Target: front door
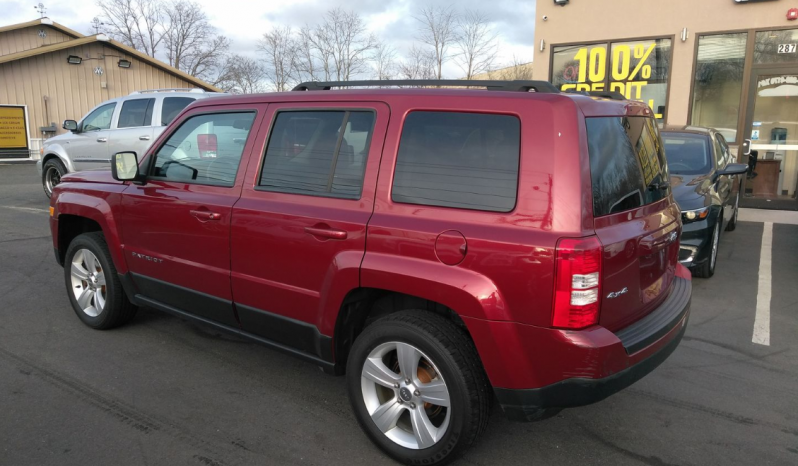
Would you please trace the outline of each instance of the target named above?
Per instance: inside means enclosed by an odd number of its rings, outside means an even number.
[[[120,216],[125,258],[138,291],[150,304],[165,306],[236,328],[238,323],[233,310],[230,283],[230,227],[232,207],[239,198],[252,144],[251,129],[266,108],[262,106],[200,108],[184,116],[178,127],[163,139],[141,166],[147,173],[146,185],[131,184],[123,194],[123,212]]]
[[[67,149],[76,171],[109,166],[109,142],[113,117],[118,106],[116,102],[112,102],[100,106],[95,109],[80,122],[78,131],[68,141]]]
[[[741,205],[749,207],[762,207],[782,209],[795,209],[798,205],[796,201],[796,189],[798,185],[798,69],[785,69],[761,69],[755,71],[752,78],[744,137],[751,140],[751,148],[758,153],[754,175],[750,174],[746,180],[745,193]]]
[[[240,201],[234,206],[232,228],[232,286],[237,311],[243,330],[316,357],[329,357],[329,349],[319,344],[320,335],[332,335],[335,313],[346,292],[359,286],[359,269],[365,250],[366,226],[372,214],[379,161],[389,115],[388,107],[383,103],[364,102],[343,104],[337,102],[319,105],[305,103],[270,105],[268,114],[270,131],[264,157],[257,163],[251,161]]]

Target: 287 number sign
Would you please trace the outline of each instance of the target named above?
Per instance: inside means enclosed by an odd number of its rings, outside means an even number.
[[[781,44],[779,45],[778,46],[777,53],[780,54],[789,54],[796,53],[796,50],[798,47],[796,44]]]

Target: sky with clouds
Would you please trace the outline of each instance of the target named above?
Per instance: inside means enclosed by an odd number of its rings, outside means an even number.
[[[474,9],[487,14],[500,38],[498,61],[500,65],[511,63],[514,56],[521,62],[532,61],[534,49],[535,0],[414,0],[269,0],[261,1],[229,0],[193,0],[201,6],[214,26],[232,41],[232,51],[256,57],[256,43],[263,33],[276,26],[290,26],[294,28],[317,23],[326,11],[339,6],[359,13],[370,31],[379,38],[392,44],[400,54],[410,48],[418,31],[418,23],[413,17],[424,6],[453,6],[457,9]],[[44,2],[48,17],[83,34],[93,34],[90,22],[96,16],[100,16],[101,11],[94,0],[51,0]],[[38,3],[31,0],[0,0],[0,26],[28,21],[40,16],[33,7]],[[449,77],[459,77],[462,73],[456,65],[450,62],[443,71]]]

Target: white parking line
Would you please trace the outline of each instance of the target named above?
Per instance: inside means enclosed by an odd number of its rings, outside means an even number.
[[[773,222],[765,222],[762,240],[760,259],[757,300],[752,342],[761,345],[770,345],[770,317],[771,295],[771,268],[772,238]]]
[[[28,212],[35,213],[40,213],[49,214],[49,210],[45,209],[35,208],[24,207],[14,206],[0,206],[0,207],[10,209]]]

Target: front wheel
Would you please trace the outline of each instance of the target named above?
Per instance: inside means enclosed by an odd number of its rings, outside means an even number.
[[[390,456],[405,464],[443,465],[456,458],[475,441],[487,424],[491,394],[487,379],[473,344],[465,333],[450,321],[429,312],[413,310],[389,315],[368,326],[354,343],[347,362],[347,382],[350,401],[360,426],[372,441]]]
[[[42,182],[44,191],[48,198],[51,197],[54,187],[60,183],[61,177],[68,172],[62,162],[56,158],[53,158],[44,163],[42,170]]]
[[[97,329],[109,329],[124,324],[135,315],[137,308],[130,302],[123,289],[112,261],[108,247],[101,233],[94,232],[81,234],[72,241],[67,250],[64,265],[66,287],[73,309],[82,322],[88,326]]]

